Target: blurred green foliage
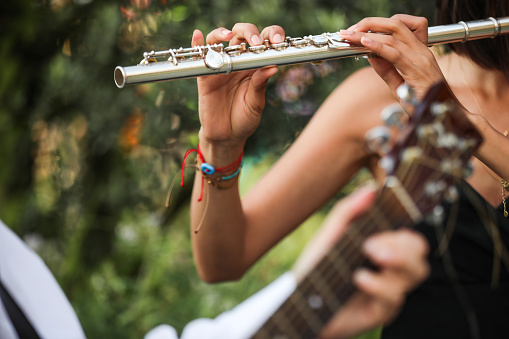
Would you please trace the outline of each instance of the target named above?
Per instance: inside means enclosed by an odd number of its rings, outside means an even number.
[[[95,0],[21,0],[5,2],[1,5],[0,71],[0,218],[14,229],[47,262],[72,302],[88,336],[92,338],[138,338],[158,323],[171,323],[180,331],[186,323],[197,317],[212,317],[236,304],[288,269],[323,218],[324,211],[315,215],[259,262],[240,282],[208,286],[199,280],[194,268],[190,246],[188,204],[192,182],[191,170],[185,188],[174,190],[171,208],[164,209],[164,200],[171,180],[177,173],[185,150],[196,146],[198,125],[196,80],[186,80],[130,87],[120,90],[113,83],[113,67],[132,65],[140,61],[145,50],[188,47],[194,28],[207,32],[219,26],[231,27],[237,22],[253,22],[260,28],[274,24],[282,25],[290,36],[302,36],[345,28],[366,16],[388,16],[399,12],[430,16],[432,4],[406,0],[345,0],[341,2],[326,0],[133,0],[129,1]],[[295,138],[324,99],[343,78],[366,63],[346,60],[323,63],[319,68],[309,65],[283,67],[269,85],[267,105],[260,128],[248,142],[246,152],[248,159],[241,181],[243,192],[252,186]],[[354,182],[340,194],[347,194],[355,186]]]

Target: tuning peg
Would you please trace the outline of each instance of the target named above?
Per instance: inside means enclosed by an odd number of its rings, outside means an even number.
[[[398,103],[394,103],[384,108],[380,114],[381,118],[387,126],[391,127],[395,127],[401,129],[403,125],[402,119],[405,114],[408,114]]]
[[[424,186],[426,195],[432,199],[433,200],[437,201],[441,198],[442,194],[446,189],[447,188],[447,184],[442,180],[438,180],[440,181],[430,182],[426,183],[425,188]]]
[[[411,87],[405,83],[404,83],[398,87],[396,91],[396,93],[400,99],[409,104],[413,106],[417,106],[418,102],[418,100],[412,87]]]
[[[369,130],[365,135],[368,149],[376,153],[382,154],[387,153],[390,149],[390,142],[391,136],[389,128],[385,126],[378,126]]]
[[[448,190],[445,191],[444,200],[450,202],[448,203],[452,203],[458,200],[459,198],[459,193],[456,187],[454,186],[449,186]]]
[[[394,173],[395,168],[395,164],[394,159],[385,156],[379,159],[378,166],[384,170],[387,175]]]
[[[436,117],[441,120],[445,118],[446,114],[447,114],[452,111],[453,107],[453,104],[448,102],[435,102],[430,105],[430,112]]]
[[[445,217],[445,213],[444,209],[442,205],[438,205],[433,208],[432,212],[431,212],[425,216],[425,220],[429,226],[437,227],[443,224]]]

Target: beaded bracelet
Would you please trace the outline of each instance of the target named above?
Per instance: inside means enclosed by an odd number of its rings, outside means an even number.
[[[243,158],[241,161],[236,170],[232,174],[224,176],[216,177],[212,177],[203,169],[206,168],[206,169],[211,168],[215,170],[211,173],[218,173],[218,169],[214,169],[210,164],[206,163],[202,163],[200,164],[198,158],[197,160],[199,169],[203,176],[207,181],[207,183],[219,189],[224,189],[229,188],[234,186],[235,182],[236,181],[232,181],[232,184],[228,185],[220,185],[221,182],[230,180],[231,179],[238,178],[240,172],[243,165]]]
[[[233,163],[224,167],[217,168],[206,162],[201,151],[199,144],[198,145],[198,149],[190,149],[185,153],[182,165],[181,178],[181,186],[184,186],[184,170],[187,157],[193,152],[197,152],[198,156],[196,160],[197,162],[197,169],[202,173],[202,179],[201,192],[198,201],[201,201],[203,197],[204,183],[206,178],[208,184],[219,189],[227,189],[232,187],[235,185],[235,181],[222,186],[220,183],[226,181],[236,178],[239,176],[243,163],[243,151],[239,158]],[[212,177],[212,175],[221,173],[227,175],[216,177]]]

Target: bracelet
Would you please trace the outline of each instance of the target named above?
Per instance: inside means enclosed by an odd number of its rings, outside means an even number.
[[[205,179],[208,184],[218,189],[227,189],[233,187],[237,181],[235,180],[223,185],[222,182],[228,181],[239,177],[243,163],[243,151],[239,158],[233,163],[224,167],[217,168],[206,162],[201,151],[199,143],[198,145],[198,149],[190,149],[185,153],[182,165],[181,178],[181,186],[184,186],[184,170],[187,157],[193,152],[197,152],[198,156],[196,159],[197,165],[197,169],[202,173],[202,181],[200,197],[198,198],[198,202],[202,201]],[[213,177],[214,174],[224,174],[224,175]]]

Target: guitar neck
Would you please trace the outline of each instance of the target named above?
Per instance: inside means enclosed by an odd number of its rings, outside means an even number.
[[[396,192],[390,189],[384,189],[370,211],[355,221],[328,253],[308,274],[298,285],[296,289],[277,311],[273,314],[253,337],[255,339],[315,338],[332,316],[351,296],[355,291],[352,281],[352,274],[358,267],[371,265],[362,252],[362,245],[368,236],[381,231],[403,227],[412,224],[412,219],[403,204],[395,203],[404,197],[395,198]]]

